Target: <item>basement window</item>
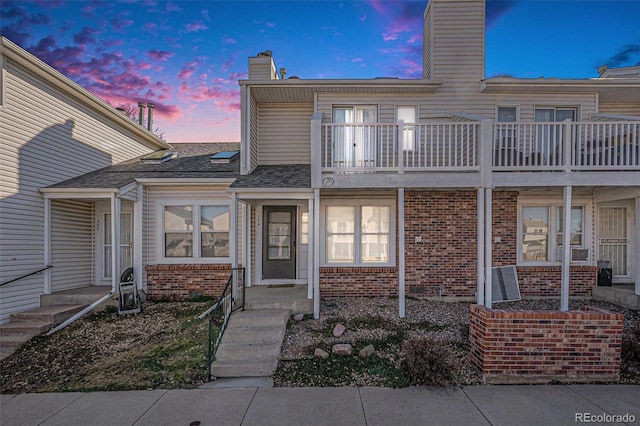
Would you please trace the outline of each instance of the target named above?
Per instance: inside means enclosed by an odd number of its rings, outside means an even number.
[[[141,161],[142,164],[160,164],[169,161],[177,156],[177,152],[172,151],[168,150],[161,150],[152,153],[142,158]]]
[[[210,159],[212,163],[229,163],[238,157],[240,153],[240,151],[222,151],[211,155]]]

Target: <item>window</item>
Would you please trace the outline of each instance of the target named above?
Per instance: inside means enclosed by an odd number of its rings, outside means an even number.
[[[517,107],[513,106],[508,107],[497,107],[497,122],[516,122]]]
[[[402,120],[405,124],[403,131],[403,144],[402,148],[405,150],[414,150],[415,148],[416,133],[417,113],[417,106],[398,106],[396,109],[396,121]]]
[[[562,248],[562,241],[564,228],[563,223],[563,210],[562,206],[550,204],[548,205],[523,205],[520,210],[520,258],[522,262],[561,262],[563,253]],[[572,248],[585,248],[585,206],[571,206],[571,228],[570,243]]]
[[[516,125],[505,124],[501,126],[496,126],[495,131],[496,145],[496,149],[499,150],[496,154],[497,159],[497,163],[506,163],[503,165],[513,165],[514,161],[515,150],[517,150]],[[497,122],[502,123],[515,123],[517,118],[517,107],[513,106],[497,106]]]
[[[333,107],[333,123],[335,123],[333,130],[333,138],[332,155],[334,167],[360,167],[375,166],[376,150],[376,106],[350,106],[346,107]]]
[[[325,227],[326,231],[325,250],[325,263],[330,264],[388,264],[394,261],[390,251],[393,246],[395,224],[391,222],[395,218],[392,205],[368,202],[352,203],[335,201],[325,207]]]
[[[190,202],[182,204],[171,204],[164,202],[160,202],[157,212],[162,212],[162,221],[159,225],[162,244],[160,257],[169,261],[176,261],[188,259],[200,261],[214,261],[218,259],[229,259],[230,209],[228,205],[215,205],[208,202]]]
[[[575,122],[577,109],[575,108],[535,108],[535,122],[561,122],[568,119]]]

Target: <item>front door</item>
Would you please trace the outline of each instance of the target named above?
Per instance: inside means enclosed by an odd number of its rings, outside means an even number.
[[[628,256],[629,235],[628,226],[628,207],[599,207],[599,229],[598,260],[608,261],[614,278],[621,280],[629,279]]]
[[[98,224],[98,248],[97,253],[98,285],[111,285],[112,281],[112,245],[111,222],[111,213],[104,211],[101,215],[101,223]],[[120,217],[120,270],[123,271],[129,267],[133,266],[133,216],[132,212],[121,212]]]
[[[262,264],[263,272],[263,279],[296,279],[296,234],[297,208],[288,206],[264,206],[264,220],[265,226],[263,232],[263,260]]]

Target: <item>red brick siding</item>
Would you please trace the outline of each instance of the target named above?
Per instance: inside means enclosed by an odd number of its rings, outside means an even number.
[[[534,311],[494,310],[478,305],[472,305],[470,315],[470,361],[480,369],[486,382],[493,383],[540,383],[554,381],[586,382],[599,381],[604,382],[619,381],[620,362],[623,322],[623,315],[588,306],[581,311]]]
[[[320,294],[324,297],[347,296],[390,296],[398,294],[398,275],[396,267],[320,267]]]
[[[405,280],[408,294],[429,297],[441,295],[446,297],[457,296],[474,297],[476,287],[477,227],[477,196],[475,191],[405,191]],[[421,237],[422,242],[415,242],[416,237]]]
[[[147,298],[154,299],[166,298],[180,300],[189,299],[189,290],[196,291],[202,291],[204,295],[211,296],[219,296],[221,293],[231,273],[231,264],[159,264],[155,265],[147,265],[145,269],[147,273]]]
[[[518,274],[518,281],[520,289],[522,295],[526,296],[553,297],[559,297],[561,289],[561,266],[539,267],[529,267],[521,266],[517,268]],[[592,288],[596,285],[598,268],[594,266],[570,266],[570,284],[569,284],[570,296],[575,297],[590,297]]]

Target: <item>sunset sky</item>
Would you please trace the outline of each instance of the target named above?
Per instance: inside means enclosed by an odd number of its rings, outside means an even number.
[[[1,33],[114,106],[137,105],[138,100],[156,103],[154,124],[164,132],[169,142],[240,141],[239,89],[237,81],[247,77],[248,57],[268,49],[273,51],[277,67],[287,67],[288,74],[306,78],[371,78],[382,76],[421,78],[422,18],[427,1],[179,1],[61,1],[57,0],[17,1],[1,0]],[[614,67],[640,65],[640,1],[595,0],[567,1],[489,1],[487,7],[486,76],[507,75],[526,78],[548,77],[569,78],[597,77],[597,68],[604,64]]]

